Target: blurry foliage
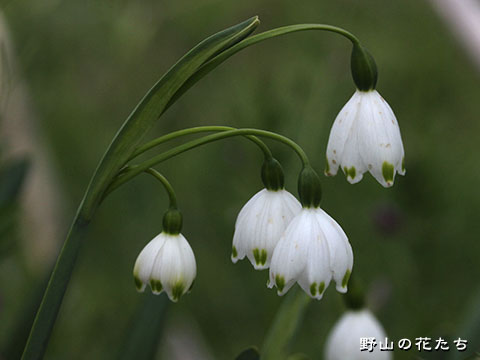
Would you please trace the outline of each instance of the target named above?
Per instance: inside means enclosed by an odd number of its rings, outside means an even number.
[[[480,76],[426,3],[419,1],[346,0],[293,2],[284,0],[225,2],[214,0],[173,2],[28,0],[2,2],[24,76],[30,88],[32,101],[55,155],[72,217],[95,167],[113,135],[144,93],[184,52],[206,36],[257,13],[262,21],[259,31],[291,23],[323,22],[343,26],[357,35],[375,56],[379,69],[378,88],[397,114],[405,144],[407,176],[397,178],[394,187],[385,191],[368,175],[354,187],[341,176],[325,178],[323,207],[344,227],[355,251],[355,271],[370,287],[374,309],[392,339],[422,336],[456,338],[480,274],[478,258],[480,252],[478,210],[480,202],[478,155]],[[260,188],[261,154],[247,140],[237,139],[207,146],[164,163],[160,169],[175,186],[184,216],[184,232],[195,252],[199,274],[193,291],[169,309],[169,323],[186,314],[196,321],[216,358],[232,359],[250,344],[262,344],[264,334],[282,300],[265,286],[269,273],[254,271],[246,260],[234,266],[229,259],[235,218],[242,205]],[[350,44],[334,34],[311,32],[291,35],[255,46],[234,57],[194,87],[167,112],[151,137],[184,127],[204,124],[267,128],[289,136],[304,147],[318,171],[323,171],[327,138],[334,117],[354,91],[349,71]],[[142,298],[135,292],[131,269],[140,250],[159,230],[167,199],[158,185],[145,176],[133,181],[111,196],[98,212],[82,250],[47,353],[49,359],[104,359],[114,357]],[[322,354],[326,334],[343,311],[340,295],[330,288],[323,300],[310,306],[293,349],[317,358]],[[0,339],[8,333],[36,274],[20,274],[11,259],[0,262],[2,293]],[[288,190],[295,192],[299,164],[294,154],[275,143],[272,148],[285,167]],[[411,358],[410,352],[396,354],[396,359]],[[388,225],[392,213],[396,219],[392,229]]]
[[[0,260],[11,252],[17,241],[15,229],[17,221],[19,197],[29,166],[27,159],[22,159],[11,160],[7,163],[0,165]]]

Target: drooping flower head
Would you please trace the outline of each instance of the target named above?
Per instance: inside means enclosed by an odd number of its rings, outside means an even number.
[[[392,360],[391,352],[387,351],[380,351],[378,344],[380,342],[385,342],[386,338],[386,334],[382,326],[370,311],[365,309],[358,310],[349,310],[343,314],[330,333],[327,339],[325,349],[325,359],[328,360]],[[374,346],[367,341],[374,338],[378,346]]]
[[[292,219],[301,210],[301,205],[294,196],[284,189],[275,191],[262,189],[251,198],[244,206],[241,210],[236,220],[232,251],[232,261],[235,263],[246,256],[257,270],[269,268],[273,251],[284,231]]]
[[[136,260],[133,273],[136,286],[138,291],[143,292],[147,284],[151,286],[152,293],[159,294],[165,290],[170,300],[175,302],[190,289],[196,276],[196,261],[192,250],[188,242],[183,235],[179,232],[181,227],[181,216],[179,212],[175,210],[169,210],[164,218],[164,230],[147,244],[140,253]],[[178,221],[178,217],[180,217],[180,227],[171,224]]]
[[[378,75],[375,61],[365,48],[359,44],[354,44],[351,60],[351,66],[352,74],[357,90],[337,116],[332,127],[327,147],[325,173],[329,176],[335,175],[340,167],[350,183],[357,183],[362,179],[365,172],[370,172],[379,183],[386,187],[392,186],[397,172],[401,175],[405,175],[404,160],[404,150],[399,127],[395,115],[388,104],[375,89]]]
[[[283,295],[297,282],[308,295],[317,299],[321,299],[332,278],[336,283],[337,290],[343,293],[347,291],[347,286],[353,263],[353,253],[347,237],[341,227],[324,211],[320,207],[320,188],[318,177],[312,168],[306,168],[301,173],[299,183],[299,192],[303,208],[291,221],[277,245],[272,256],[268,287],[276,286],[279,295]]]
[[[327,148],[327,166],[325,171],[328,176],[335,175],[340,167],[346,175],[348,181],[353,184],[359,182],[367,171],[371,173],[377,181],[385,187],[389,187],[393,184],[396,172],[405,175],[404,160],[404,150],[399,127],[394,114],[390,107],[376,90],[363,91],[357,90],[352,97],[342,109],[335,120],[331,130]]]
[[[284,231],[292,219],[301,209],[301,205],[295,197],[284,189],[283,173],[279,163],[273,159],[268,159],[264,164],[262,171],[262,178],[266,188],[261,190],[252,197],[244,206],[241,210],[236,220],[231,259],[235,263],[246,256],[257,270],[265,269],[269,267],[273,251]]]

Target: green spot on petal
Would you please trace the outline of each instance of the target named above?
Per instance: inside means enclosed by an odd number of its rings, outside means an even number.
[[[348,179],[349,176],[352,180],[355,178],[356,174],[356,168],[353,166],[349,168],[348,167],[344,167],[344,171]]]
[[[160,280],[152,279],[150,281],[150,286],[152,290],[152,292],[160,293],[163,289],[163,288],[162,284]]]
[[[319,284],[318,291],[319,295],[320,295],[324,292],[325,288],[325,284],[326,283],[322,282]]]
[[[255,261],[256,265],[260,265],[261,263],[261,259],[260,250],[258,248],[254,248],[256,249],[253,249],[253,254]]]
[[[262,265],[266,265],[265,264],[267,260],[267,253],[265,249],[262,249],[261,252],[260,261]]]
[[[175,284],[172,289],[172,296],[174,300],[174,301],[178,301],[179,298],[183,295],[185,287],[183,283],[183,282],[180,281],[176,283]]]
[[[349,270],[347,270],[342,280],[342,287],[346,287],[348,283],[351,273],[351,271]]]
[[[312,296],[315,296],[317,291],[317,285],[315,282],[311,284],[310,287],[310,292]]]
[[[285,285],[285,281],[284,277],[280,276],[281,275],[276,275],[275,280],[275,284],[277,288],[280,292],[284,289]]]
[[[235,246],[233,246],[232,249],[232,257],[235,258],[239,255],[238,254],[237,250]]]
[[[134,279],[135,285],[138,291],[141,291],[144,285],[143,284],[143,283],[138,277],[134,276]]]
[[[391,164],[385,161],[382,165],[382,173],[384,180],[388,183],[386,184],[391,184],[393,183],[394,173],[394,166]]]

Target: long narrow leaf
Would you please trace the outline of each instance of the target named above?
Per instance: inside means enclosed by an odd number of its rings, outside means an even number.
[[[168,304],[167,296],[164,294],[160,296],[147,293],[143,295],[143,299],[126,332],[125,340],[120,347],[120,353],[114,359],[127,360],[149,360],[154,358],[158,347],[158,343],[164,326],[166,312]]]
[[[287,351],[292,339],[297,331],[310,300],[306,294],[297,287],[296,287],[289,292],[277,313],[272,325],[267,335],[261,350],[261,360],[282,360],[287,358]]]

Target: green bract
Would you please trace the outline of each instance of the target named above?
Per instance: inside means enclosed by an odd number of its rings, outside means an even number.
[[[374,59],[368,51],[361,45],[357,43],[354,43],[351,56],[351,70],[353,79],[357,88],[362,91],[366,91],[375,89],[377,81],[378,76],[377,67]]]

